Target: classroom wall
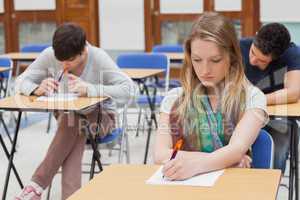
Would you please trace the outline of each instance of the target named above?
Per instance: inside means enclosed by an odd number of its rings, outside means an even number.
[[[143,0],[134,0],[123,2],[124,1],[112,0],[101,0],[100,5],[101,9],[106,13],[101,18],[100,14],[100,28],[102,23],[103,24],[100,36],[103,48],[114,51],[115,50],[130,50],[135,51],[144,49],[144,28],[143,13],[136,9],[143,9]],[[291,33],[293,41],[300,45],[300,14],[299,10],[300,6],[300,1],[296,0],[275,1],[273,0],[261,0],[261,20],[263,23],[267,23],[275,21],[284,23]],[[186,13],[194,13],[198,10],[203,10],[202,5],[202,0],[184,0],[186,1],[178,0],[161,0],[161,12],[166,13],[177,13],[181,12]],[[223,10],[241,10],[241,1],[215,0],[216,10],[222,11]],[[122,13],[122,24],[120,21],[120,15],[117,13]],[[122,41],[124,38],[130,38],[126,41]],[[126,26],[131,28],[123,30]],[[122,33],[122,37],[118,37],[120,33]],[[118,23],[111,24],[111,22],[116,22]],[[123,14],[127,12],[127,16]]]
[[[20,0],[14,0],[14,4],[15,10],[20,10],[24,11],[29,10],[37,10],[35,9],[42,10],[55,10],[56,6],[56,4],[55,0]]]
[[[144,36],[144,0],[128,0],[124,1],[118,0],[100,0],[99,2],[100,32],[99,30],[101,46],[105,49],[114,51],[116,50],[127,51],[143,51],[145,47]],[[300,0],[287,0],[283,1],[265,0],[261,0],[261,20],[263,23],[267,23],[275,21],[284,23],[290,31],[293,39],[296,43],[300,45],[300,11],[299,13],[300,4]],[[177,13],[181,12],[186,13],[194,13],[198,10],[203,10],[202,5],[203,0],[171,0],[161,0],[161,12],[166,13]],[[51,9],[55,9],[55,0],[13,0],[18,10]],[[241,6],[241,1],[215,0],[216,10],[240,10]],[[3,11],[3,0],[0,0],[0,12]]]
[[[101,47],[105,49],[118,50],[128,50],[143,51],[145,48],[144,35],[144,5],[143,0],[130,0],[125,1],[117,0],[99,0],[100,34],[100,41]]]
[[[4,0],[0,0],[0,13],[4,13]]]

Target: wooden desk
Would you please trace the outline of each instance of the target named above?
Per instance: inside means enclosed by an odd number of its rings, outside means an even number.
[[[298,103],[288,104],[278,105],[268,106],[267,109],[268,113],[270,117],[280,117],[288,119],[291,123],[292,127],[292,131],[290,139],[290,159],[289,190],[289,200],[293,199],[294,190],[295,192],[295,199],[298,200],[299,198],[299,174],[298,159],[299,161],[298,154],[298,145],[299,141],[298,130],[299,128],[297,122],[300,118],[300,100]]]
[[[86,119],[86,116],[80,112],[87,109],[98,105],[107,98],[105,97],[91,98],[85,97],[81,97],[73,101],[69,101],[65,102],[61,101],[55,102],[37,101],[35,96],[30,96],[16,95],[0,100],[0,109],[14,111],[18,111],[18,115],[15,132],[10,152],[8,150],[0,135],[0,139],[1,145],[3,149],[8,160],[9,160],[8,165],[5,181],[2,197],[2,200],[5,200],[9,182],[11,169],[14,173],[21,188],[24,187],[13,161],[18,135],[21,119],[22,113],[23,111],[40,112],[58,111],[75,112],[80,115],[80,117]],[[87,135],[90,140],[94,153],[94,157],[98,165],[100,170],[102,170],[102,166],[100,160],[100,154],[98,150],[90,129],[87,129],[88,131]]]
[[[17,76],[19,75],[20,67],[18,63],[19,62],[32,62],[38,57],[40,53],[31,52],[33,53],[27,52],[12,52],[10,53],[9,53],[1,55],[1,56],[10,58],[13,62],[13,66],[15,69],[15,75]]]
[[[299,118],[300,116],[300,100],[298,103],[288,104],[278,105],[268,106],[267,108],[268,114],[272,116],[283,117],[292,117]]]
[[[281,177],[281,172],[277,170],[247,169],[231,168],[233,169],[226,169],[223,175],[221,176],[213,187],[201,187],[161,185],[151,185],[145,184],[145,181],[154,173],[158,166],[144,165],[111,165],[105,169],[86,185],[72,195],[68,200],[94,200],[101,199],[118,200],[122,199],[129,200],[186,200],[200,200],[251,200],[256,199],[271,200],[275,200],[277,195],[279,185]]]
[[[170,59],[171,63],[173,61],[183,61],[184,59],[184,53],[165,53],[165,55],[168,55],[166,56]]]
[[[12,68],[9,67],[4,67],[0,66],[0,73],[8,71]]]
[[[9,53],[1,55],[1,56],[10,58],[11,60],[16,61],[33,61],[37,58],[40,53],[33,53],[17,52],[13,52]]]
[[[87,109],[92,106],[94,106],[108,98],[104,97],[98,97],[94,98],[84,97],[80,97],[77,99],[73,101],[59,101],[55,102],[39,101],[36,100],[37,96],[30,96],[16,95],[14,96],[8,97],[4,99],[0,100],[0,109],[8,110],[13,111],[22,111],[41,112],[62,111],[79,111]]]
[[[135,79],[142,79],[150,77],[155,76],[164,72],[164,70],[158,69],[145,69],[137,68],[139,69],[125,68],[120,69],[130,77],[130,78]]]

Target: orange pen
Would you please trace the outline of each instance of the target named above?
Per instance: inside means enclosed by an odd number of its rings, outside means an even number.
[[[175,158],[178,151],[179,150],[180,150],[183,143],[183,139],[179,139],[176,143],[173,150],[172,155],[170,159],[171,160]]]
[[[183,139],[179,139],[176,143],[173,150],[170,160],[174,159],[175,158],[178,151],[179,150],[180,150],[183,144]],[[163,179],[165,177],[163,174]]]

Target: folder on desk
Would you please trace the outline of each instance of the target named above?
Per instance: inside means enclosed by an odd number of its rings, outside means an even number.
[[[224,170],[220,170],[207,173],[198,175],[185,180],[177,181],[172,181],[168,180],[165,178],[163,178],[162,170],[163,166],[161,166],[146,182],[147,184],[162,185],[178,185],[193,186],[212,187],[221,175],[223,174]]]

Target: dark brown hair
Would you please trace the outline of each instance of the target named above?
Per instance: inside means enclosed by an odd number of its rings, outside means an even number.
[[[254,39],[254,45],[265,55],[271,55],[272,59],[276,59],[289,47],[291,38],[289,32],[285,26],[279,23],[269,23],[271,24],[267,24],[260,28],[260,29],[257,33]]]
[[[57,28],[54,34],[52,44],[54,51],[55,56],[58,60],[63,61],[68,60],[82,53],[86,44],[86,35],[84,31],[79,25],[72,23],[65,23]]]

